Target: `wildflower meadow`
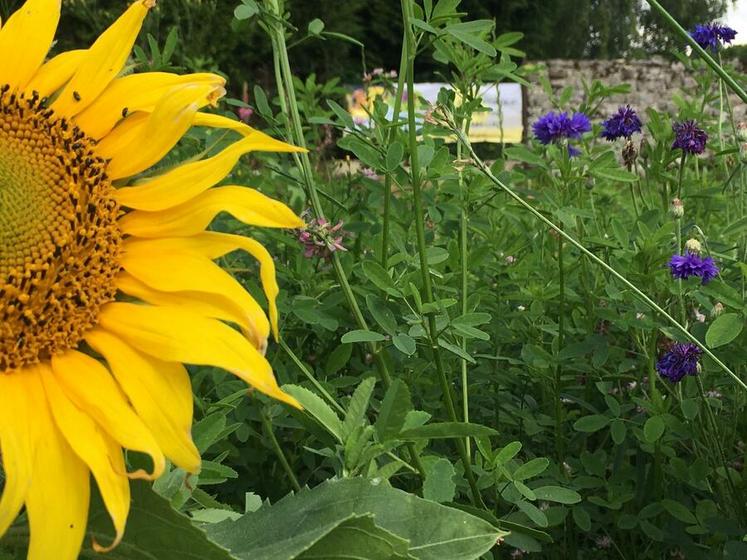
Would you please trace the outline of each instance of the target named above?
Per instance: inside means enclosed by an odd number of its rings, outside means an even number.
[[[747,559],[747,169],[746,76],[728,50],[739,36],[724,17],[682,22],[684,1],[631,2],[638,55],[655,44],[689,79],[664,108],[635,103],[635,88],[624,81],[584,80],[581,88],[553,87],[546,67],[526,56],[536,50],[535,30],[501,27],[498,12],[457,0],[368,1],[365,10],[386,14],[347,27],[334,21],[359,4],[265,0],[27,0],[0,4],[0,560],[210,560]],[[521,105],[533,89],[542,88],[550,105],[535,118]],[[580,25],[555,32],[601,40]],[[307,67],[320,57],[333,74],[320,76]],[[396,50],[384,56],[389,27],[395,29]],[[566,2],[538,5],[536,19]],[[509,115],[508,93],[522,108]]]

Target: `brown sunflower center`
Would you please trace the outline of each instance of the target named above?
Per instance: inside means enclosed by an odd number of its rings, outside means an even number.
[[[67,120],[56,118],[37,96],[15,95],[4,85],[0,90],[0,373],[33,364],[76,346],[86,331],[96,324],[100,307],[115,297],[114,277],[121,270],[118,264],[122,235],[117,224],[118,207],[112,196],[113,188],[106,174],[106,162],[95,154],[93,141]]]

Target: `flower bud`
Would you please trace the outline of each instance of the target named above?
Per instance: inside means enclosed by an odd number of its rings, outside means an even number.
[[[713,307],[711,311],[711,317],[717,317],[722,314],[724,310],[724,306],[721,302],[717,302]]]
[[[747,122],[743,121],[742,121],[737,124],[737,138],[742,141],[747,141]]]
[[[670,215],[677,219],[684,217],[684,205],[681,199],[675,198],[671,201],[670,208]]]
[[[623,148],[622,153],[623,160],[625,164],[629,169],[633,167],[638,155],[638,151],[635,146],[632,140],[628,139],[625,144]]]
[[[696,254],[700,254],[702,250],[702,246],[700,242],[694,238],[690,238],[692,239],[688,239],[685,245],[686,250],[690,253]]]

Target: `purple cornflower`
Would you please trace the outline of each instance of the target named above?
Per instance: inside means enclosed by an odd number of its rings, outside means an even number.
[[[697,24],[694,29],[690,32],[690,36],[704,49],[708,49],[714,52],[718,50],[722,45],[722,43],[731,43],[734,39],[737,33],[735,30],[727,26],[723,26],[716,23],[709,23],[705,24]]]
[[[591,130],[591,123],[589,119],[585,114],[577,112],[571,116],[567,112],[559,113],[552,111],[539,118],[533,125],[533,132],[535,136],[541,143],[546,145],[554,142],[558,142],[563,139],[576,139],[580,138],[582,134]]]
[[[610,141],[613,141],[619,138],[630,138],[635,132],[641,132],[642,124],[640,119],[630,105],[619,107],[618,111],[611,117],[602,123],[603,128],[601,136]]]
[[[693,343],[674,343],[668,352],[663,355],[656,364],[656,368],[660,375],[665,378],[674,383],[678,382],[687,375],[696,375],[699,370],[699,358],[702,353],[701,349]]]
[[[698,128],[694,120],[688,120],[683,122],[673,124],[672,128],[675,135],[675,139],[672,145],[672,149],[679,149],[688,154],[700,154],[704,152],[708,136],[704,130]]]
[[[700,277],[703,286],[718,275],[719,269],[712,257],[701,258],[698,254],[688,252],[686,255],[673,255],[668,264],[673,278],[678,279],[687,279],[693,276]]]

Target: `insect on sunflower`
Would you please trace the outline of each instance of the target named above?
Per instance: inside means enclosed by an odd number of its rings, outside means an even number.
[[[88,49],[65,52],[45,61],[60,17],[60,0],[29,0],[0,27],[0,448],[5,479],[0,504],[0,536],[25,506],[31,531],[28,557],[33,560],[64,560],[77,558],[85,533],[92,474],[117,532],[108,550],[122,539],[130,504],[129,478],[156,478],[164,471],[166,459],[189,472],[199,471],[200,457],[190,435],[193,408],[190,381],[184,364],[210,365],[228,370],[259,391],[297,407],[298,403],[280,389],[263,352],[271,329],[277,337],[276,280],[272,258],[263,246],[250,238],[204,230],[214,217],[223,210],[251,226],[298,228],[304,224],[288,207],[248,187],[215,185],[223,181],[243,154],[253,151],[289,152],[298,150],[234,120],[200,111],[224,96],[224,79],[214,74],[122,73],[142,22],[156,0],[136,0]],[[157,172],[152,170],[192,126],[231,130],[239,138],[217,154]],[[235,250],[245,250],[259,261],[261,281],[268,301],[269,318],[251,295],[213,260]],[[128,472],[122,449],[144,453],[152,459],[151,471]]]

